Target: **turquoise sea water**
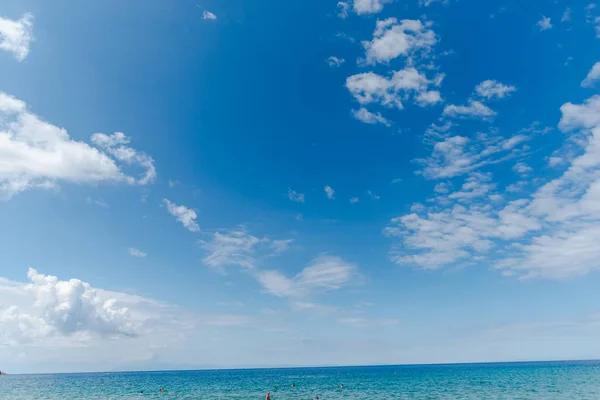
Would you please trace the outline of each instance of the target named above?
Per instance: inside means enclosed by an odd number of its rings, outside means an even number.
[[[11,375],[0,377],[0,399],[14,400],[35,399],[55,400],[74,399],[135,399],[143,398],[168,400],[173,399],[263,399],[267,391],[271,391],[273,400],[284,399],[313,399],[317,396],[322,400],[355,399],[385,400],[392,399],[600,399],[600,362],[553,362],[549,363],[511,363],[408,366],[351,367],[188,371],[106,373],[75,374]],[[165,393],[158,393],[161,387],[165,388]]]

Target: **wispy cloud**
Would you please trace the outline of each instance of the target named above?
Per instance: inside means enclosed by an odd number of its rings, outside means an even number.
[[[374,193],[370,190],[367,191],[367,196],[372,200],[380,200],[381,197],[378,195]]]
[[[289,188],[287,193],[289,200],[299,203],[304,203],[305,201],[305,195],[301,193],[296,192],[296,191]]]
[[[330,56],[326,61],[330,67],[335,68],[339,67],[346,61],[342,58],[339,58],[334,56]]]
[[[379,113],[376,114],[369,111],[366,108],[362,107],[357,110],[352,110],[352,114],[354,117],[356,119],[367,124],[375,125],[376,124],[381,124],[387,126],[391,126],[391,122],[385,118]]]
[[[178,205],[165,198],[163,202],[166,206],[169,213],[174,216],[177,220],[182,223],[185,228],[192,232],[196,232],[200,231],[200,228],[196,221],[197,215],[194,210],[189,208],[184,205]]]
[[[104,201],[100,199],[94,199],[90,197],[87,197],[86,200],[87,203],[90,204],[96,205],[103,208],[108,208],[108,204]]]
[[[325,185],[324,190],[328,199],[332,200],[335,199],[335,193],[334,188],[333,190],[330,186],[326,186]]]
[[[264,288],[266,292],[279,297],[283,297],[300,298],[326,291],[337,290],[350,283],[355,276],[356,278],[357,268],[355,265],[347,263],[340,258],[335,256],[327,256],[323,255],[316,258],[305,268],[299,273],[293,277],[289,278],[280,272],[275,270],[265,270],[258,272],[257,278]]]
[[[144,258],[148,255],[146,253],[136,248],[129,248],[128,251],[129,255],[139,258]]]

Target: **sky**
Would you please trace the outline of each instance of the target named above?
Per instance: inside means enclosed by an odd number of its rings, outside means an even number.
[[[437,0],[172,1],[168,0],[91,2],[28,0],[4,0],[0,12],[0,370],[17,373],[583,359],[600,359],[600,93],[600,5],[589,1]]]

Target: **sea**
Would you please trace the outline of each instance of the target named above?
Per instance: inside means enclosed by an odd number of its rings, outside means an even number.
[[[600,399],[600,361],[463,364],[349,367],[260,369],[135,372],[17,375],[0,376],[0,399],[13,400],[37,399],[52,400],[79,399],[207,399],[265,399],[266,392],[270,392],[272,400],[295,399],[309,400],[318,398],[322,400],[353,399],[379,400],[406,399]]]

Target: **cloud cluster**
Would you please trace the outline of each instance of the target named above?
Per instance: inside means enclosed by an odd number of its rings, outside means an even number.
[[[388,236],[399,239],[391,253],[392,260],[398,264],[411,265],[432,269],[455,264],[486,260],[490,265],[508,275],[514,274],[524,278],[537,277],[557,279],[585,274],[600,268],[597,261],[600,256],[600,247],[593,244],[600,239],[600,128],[600,96],[592,96],[582,104],[565,103],[561,108],[562,116],[558,128],[575,138],[580,151],[572,153],[566,169],[561,176],[542,185],[528,197],[506,200],[497,191],[489,176],[472,172],[460,190],[439,196],[434,204],[410,214],[394,218],[384,232]],[[454,160],[468,160],[448,163],[445,167],[456,166],[449,169],[436,169],[432,176],[452,176],[457,171],[464,171],[466,166],[481,165],[480,152],[464,152],[466,141],[462,139],[452,139],[441,152]],[[495,148],[513,147],[512,138],[496,143]],[[515,171],[526,174],[529,170],[527,164],[516,164]]]
[[[353,11],[358,15],[365,15],[376,14],[382,11],[385,4],[391,2],[391,0],[354,0],[349,2],[347,1],[341,1],[337,3],[338,11],[338,16],[341,18],[348,18],[348,12],[351,5]]]
[[[20,19],[16,21],[0,17],[0,50],[3,50],[12,53],[18,61],[23,61],[29,53],[30,45],[33,40],[33,15],[29,13],[25,13]]]
[[[133,319],[128,308],[117,305],[117,300],[113,298],[108,298],[85,282],[75,279],[63,281],[54,276],[44,275],[30,268],[28,274],[31,283],[24,285],[14,285],[15,292],[28,298],[23,308],[13,304],[0,312],[0,322],[3,328],[0,334],[0,340],[14,344],[26,342],[54,335],[68,336],[78,334],[85,334],[105,336],[123,336],[130,337],[138,335],[141,328],[139,322]]]
[[[433,31],[429,29],[429,25],[423,23],[419,20],[409,20],[407,19],[399,21],[395,17],[377,21],[372,40],[361,42],[366,52],[366,64],[386,63],[396,58],[401,56],[405,57],[413,55],[416,51],[422,51],[427,52],[437,43],[437,39]]]
[[[389,78],[370,72],[353,75],[347,78],[346,83],[346,87],[357,101],[362,105],[366,105],[372,103],[399,109],[403,108],[403,101],[412,98],[415,103],[421,106],[425,106],[437,103],[441,101],[441,96],[439,92],[431,87],[438,87],[444,77],[440,75],[433,80],[429,80],[424,74],[419,72],[413,67],[408,67],[394,72]]]
[[[130,140],[120,132],[111,136],[96,134],[92,136],[92,143],[98,147],[93,147],[87,143],[73,140],[64,129],[48,123],[29,111],[26,104],[22,101],[0,91],[0,197],[7,198],[31,188],[55,188],[61,182],[84,183],[94,183],[110,181],[144,185],[153,181],[156,174],[152,158],[125,145]],[[122,168],[137,165],[147,170],[139,180],[127,175]]]
[[[447,117],[460,118],[476,118],[485,120],[493,118],[497,113],[482,101],[488,100],[505,98],[517,90],[515,86],[506,85],[494,80],[485,80],[475,87],[473,95],[468,100],[468,105],[457,105],[451,104],[446,106],[444,110],[443,115]]]

